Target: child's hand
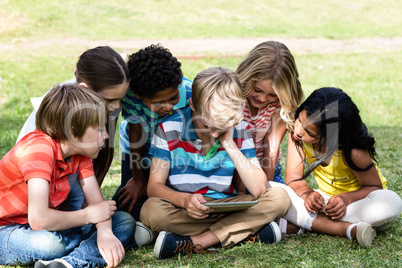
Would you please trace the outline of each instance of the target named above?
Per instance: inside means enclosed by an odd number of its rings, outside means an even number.
[[[141,197],[146,195],[146,186],[144,182],[140,180],[135,180],[131,178],[124,187],[120,189],[119,194],[120,195],[119,200],[121,203],[121,207],[125,207],[130,201],[130,206],[126,212],[131,213],[134,207],[134,206]]]
[[[110,268],[115,267],[117,267],[119,263],[120,264],[124,257],[125,253],[124,247],[123,246],[119,239],[115,236],[111,230],[102,230],[101,232],[97,231],[97,242],[99,250],[102,256]]]
[[[114,215],[115,212],[117,208],[116,206],[116,202],[112,200],[108,200],[110,201],[103,201],[94,203],[85,208],[87,212],[87,214],[88,220],[90,224],[96,224],[110,219],[112,215]]]
[[[185,203],[185,207],[189,216],[196,219],[200,219],[207,218],[212,210],[211,208],[202,205],[203,203],[207,203],[207,202],[201,194],[190,194],[186,199]]]
[[[347,208],[348,203],[346,197],[341,194],[340,194],[332,196],[329,200],[328,203],[325,207],[324,211],[328,217],[329,217],[334,220],[335,220],[339,219],[345,215]]]
[[[307,210],[312,213],[316,213],[321,211],[323,210],[325,205],[324,200],[324,199],[318,192],[314,191],[315,192],[310,193],[305,200],[305,203],[304,203]]]
[[[224,133],[219,136],[219,140],[224,148],[226,149],[226,147],[233,143],[234,126],[232,126]]]

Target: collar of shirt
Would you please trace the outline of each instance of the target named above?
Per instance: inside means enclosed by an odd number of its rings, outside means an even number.
[[[60,142],[56,140],[54,140],[56,147],[56,155],[55,153],[56,160],[56,164],[59,169],[62,173],[67,172],[67,173],[71,172],[71,168],[70,164],[71,162],[71,158],[69,157],[65,160],[63,159]]]

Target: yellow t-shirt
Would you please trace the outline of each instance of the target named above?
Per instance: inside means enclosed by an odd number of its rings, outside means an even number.
[[[342,193],[356,191],[361,187],[356,177],[351,169],[345,165],[342,155],[342,150],[339,150],[333,154],[330,164],[326,166],[319,165],[314,169],[313,174],[316,180],[320,190],[327,194],[331,196]],[[311,164],[317,160],[315,156],[314,151],[311,144],[304,144],[303,148],[307,161]],[[387,180],[383,177],[380,170],[375,162],[373,161],[378,173],[382,183],[383,189],[387,189],[386,184]]]

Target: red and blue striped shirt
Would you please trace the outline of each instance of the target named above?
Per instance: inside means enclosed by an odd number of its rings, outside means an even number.
[[[190,106],[179,110],[173,114],[163,119],[160,123],[153,137],[150,152],[152,156],[162,160],[170,162],[170,167],[169,176],[167,180],[167,186],[180,192],[199,193],[217,199],[230,197],[236,194],[232,184],[232,180],[235,169],[233,162],[223,146],[219,146],[217,151],[210,159],[201,153],[202,146],[202,142],[198,137],[193,126]],[[247,123],[244,121],[237,125],[236,124],[233,138],[239,149],[248,159],[256,157],[253,140],[250,129]]]

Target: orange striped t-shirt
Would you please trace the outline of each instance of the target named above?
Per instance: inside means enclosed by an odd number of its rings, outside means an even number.
[[[90,158],[82,155],[74,155],[64,161],[59,142],[53,139],[41,131],[36,130],[23,137],[0,161],[0,226],[13,223],[24,224],[28,224],[28,189],[27,180],[34,178],[42,178],[49,181],[49,208],[56,208],[67,198],[70,190],[68,179],[69,175],[76,174],[78,179],[88,178],[94,174],[92,162]]]

